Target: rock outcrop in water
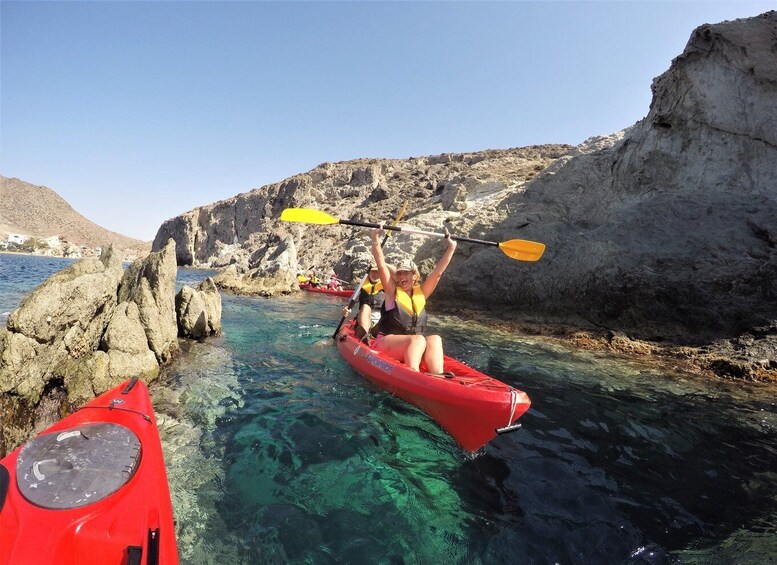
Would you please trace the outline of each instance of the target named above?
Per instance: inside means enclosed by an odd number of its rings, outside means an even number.
[[[229,266],[214,278],[216,285],[231,292],[242,294],[263,296],[267,297],[290,292],[298,288],[295,274],[299,269],[296,249],[293,237],[287,236],[276,246],[266,246],[254,252],[249,259],[249,265],[248,269],[240,268],[234,264]]]
[[[221,296],[212,278],[208,277],[195,289],[184,285],[175,297],[175,306],[179,335],[196,339],[201,339],[213,335],[221,335]]]
[[[172,218],[159,229],[155,246],[172,236],[178,243],[180,264],[233,265],[237,275],[289,235],[293,235],[302,267],[335,268],[341,278],[360,279],[368,247],[367,231],[341,226],[284,225],[277,219],[284,208],[294,206],[317,208],[341,218],[371,221],[390,220],[405,200],[409,200],[408,224],[437,231],[446,225],[452,233],[494,241],[522,238],[547,243],[546,255],[536,264],[510,260],[492,248],[461,244],[434,300],[468,309],[482,309],[516,323],[528,321],[623,332],[631,337],[696,345],[730,339],[721,350],[738,351],[741,366],[777,372],[777,106],[777,11],[756,17],[700,27],[693,32],[685,50],[652,85],[654,96],[647,117],[623,132],[590,139],[578,147],[548,146],[399,160],[365,159],[319,166],[308,173]],[[400,235],[390,240],[387,253],[409,252],[426,272],[442,250],[440,241]],[[747,346],[751,337],[760,347]]]
[[[174,305],[176,270],[175,243],[171,240],[165,247],[142,260],[138,260],[125,271],[109,245],[99,259],[84,259],[55,274],[33,291],[9,317],[5,328],[0,331],[0,457],[34,434],[82,404],[130,377],[139,376],[148,381],[157,378],[161,365],[168,363],[178,348],[178,327]],[[197,297],[204,303],[207,314],[205,326],[197,329],[197,338],[220,332],[221,301],[212,281],[204,283]]]

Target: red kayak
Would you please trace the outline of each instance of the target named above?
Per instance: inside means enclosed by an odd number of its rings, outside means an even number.
[[[325,294],[335,296],[345,297],[349,297],[353,294],[354,290],[352,289],[345,289],[339,290],[326,288],[325,286],[313,286],[308,283],[300,283],[299,285],[300,289],[308,292]]]
[[[337,347],[343,357],[357,372],[370,381],[418,407],[429,415],[465,449],[471,451],[478,450],[497,435],[521,428],[516,421],[529,409],[531,402],[526,394],[449,357],[444,357],[444,371],[447,376],[439,376],[415,371],[384,353],[375,350],[355,337],[353,322],[341,329],[337,337]]]
[[[146,386],[135,378],[98,397],[10,454],[0,461],[0,564],[17,565],[55,564],[104,565],[178,564],[178,559],[171,502],[157,425]]]

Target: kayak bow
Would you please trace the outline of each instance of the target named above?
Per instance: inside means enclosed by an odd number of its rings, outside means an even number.
[[[157,425],[146,386],[135,378],[101,395],[0,460],[0,564],[18,564],[141,565],[176,565],[178,559],[171,502]]]

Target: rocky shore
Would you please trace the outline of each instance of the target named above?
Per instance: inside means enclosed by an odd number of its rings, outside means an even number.
[[[174,242],[170,241],[162,249],[136,261],[125,270],[109,244],[99,259],[87,258],[73,264],[52,276],[24,299],[18,309],[11,313],[4,328],[0,330],[0,456],[4,455],[28,438],[96,396],[129,378],[139,375],[146,383],[156,379],[161,367],[169,363],[179,348],[178,336],[199,339],[220,333],[221,297],[212,280],[206,279],[197,290],[184,286],[176,296],[175,290],[177,269]]]
[[[777,68],[774,64],[774,46],[777,42],[777,12],[771,11],[756,17],[702,26],[693,31],[684,50],[652,84],[653,99],[646,117],[625,131],[589,139],[579,146],[549,145],[405,159],[368,159],[322,164],[311,171],[169,219],[161,226],[154,243],[155,250],[170,238],[176,240],[178,264],[229,268],[216,281],[223,289],[266,296],[293,291],[296,269],[334,269],[340,279],[359,281],[367,265],[369,249],[367,231],[339,225],[299,225],[278,221],[286,207],[311,207],[341,218],[373,222],[391,219],[405,201],[409,203],[405,223],[434,232],[446,227],[454,234],[499,242],[517,238],[546,243],[545,257],[533,264],[512,260],[492,247],[461,244],[429,307],[467,311],[469,317],[493,318],[517,328],[567,328],[556,333],[573,336],[581,345],[659,352],[718,375],[772,381],[777,371],[777,118]],[[386,250],[390,260],[409,254],[427,274],[442,250],[441,241],[402,234],[389,240]]]
[[[523,335],[547,337],[573,346],[577,348],[600,351],[635,359],[676,372],[681,372],[711,378],[720,378],[777,385],[777,335],[768,329],[754,335],[746,333],[733,339],[721,340],[699,346],[692,346],[645,340],[632,337],[623,332],[593,328],[582,330],[577,326],[526,321],[518,322],[497,317],[488,317],[479,320],[492,328]],[[443,309],[446,313],[471,319],[473,313],[453,308]]]

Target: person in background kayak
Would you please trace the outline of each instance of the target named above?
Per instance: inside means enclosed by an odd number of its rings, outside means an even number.
[[[326,282],[326,288],[332,290],[343,290],[339,280],[336,275],[333,269],[328,276]]]
[[[443,349],[441,337],[437,335],[425,335],[428,316],[425,307],[426,301],[434,292],[456,249],[456,241],[450,238],[446,228],[447,248],[428,277],[422,282],[416,265],[411,260],[403,260],[397,265],[395,277],[393,277],[386,263],[380,243],[381,227],[372,231],[372,251],[385,294],[383,313],[377,329],[377,336],[373,346],[376,350],[384,352],[407,365],[415,371],[420,371],[420,363],[425,361],[427,372],[435,374],[443,374]]]
[[[370,332],[380,319],[385,295],[375,259],[371,257],[368,274],[361,286],[358,297],[359,308],[357,313],[355,334],[358,339],[365,339],[369,332],[370,339],[376,336]],[[349,305],[343,307],[342,315],[346,319],[350,313]],[[395,271],[393,265],[386,264],[393,278]]]

